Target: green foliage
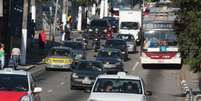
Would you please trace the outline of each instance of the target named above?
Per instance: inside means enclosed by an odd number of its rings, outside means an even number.
[[[86,7],[87,6],[93,4],[91,3],[95,3],[96,0],[71,0],[77,2],[78,4],[78,5]]]
[[[176,25],[176,29],[178,36],[178,40],[182,54],[186,59],[191,66],[193,71],[200,71],[201,57],[201,0],[175,0],[175,1],[179,6],[180,4],[180,12],[178,13],[179,17],[177,18]]]

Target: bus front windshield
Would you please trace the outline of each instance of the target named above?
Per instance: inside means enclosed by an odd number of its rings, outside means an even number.
[[[156,48],[162,46],[166,46],[170,47],[173,46],[177,46],[177,40],[176,33],[173,31],[147,31],[149,32],[144,32],[144,38],[145,38],[144,42],[144,46],[145,50],[147,48]]]

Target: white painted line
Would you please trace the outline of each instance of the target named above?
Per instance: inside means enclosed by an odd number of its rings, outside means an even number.
[[[61,81],[60,85],[64,85],[66,83],[62,82]]]
[[[135,70],[137,67],[139,63],[140,62],[136,62],[132,69],[132,71],[136,71]]]
[[[53,90],[51,89],[49,89],[48,92],[49,93],[53,92]]]

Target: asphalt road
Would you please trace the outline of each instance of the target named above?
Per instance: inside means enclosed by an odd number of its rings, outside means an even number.
[[[144,79],[145,83],[147,89],[152,91],[153,95],[150,97],[150,101],[184,101],[184,97],[181,96],[182,92],[180,88],[179,78],[180,76],[180,69],[167,69],[170,67],[166,66],[167,67],[162,69],[161,70],[162,66],[158,69],[143,69],[139,61],[139,53],[135,53],[137,54],[130,54],[129,56],[130,60],[124,63],[124,69],[129,73],[134,75],[138,75],[142,77]],[[34,68],[30,70],[35,78],[39,86],[43,87],[43,91],[40,95],[42,101],[68,101],[66,100],[75,101],[86,101],[89,95],[90,94],[83,91],[75,90],[70,90],[70,76],[71,72],[69,71],[45,71],[44,65],[39,65]],[[94,58],[95,52],[91,51],[87,51],[87,59],[93,60]]]

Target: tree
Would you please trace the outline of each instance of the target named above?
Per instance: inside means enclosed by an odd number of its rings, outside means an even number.
[[[191,69],[195,71],[196,72],[201,71],[200,67],[201,61],[201,0],[173,0],[180,6],[180,10],[178,13],[178,17],[176,23],[176,29],[178,37],[178,40],[180,48],[182,55],[185,59],[191,66]]]

